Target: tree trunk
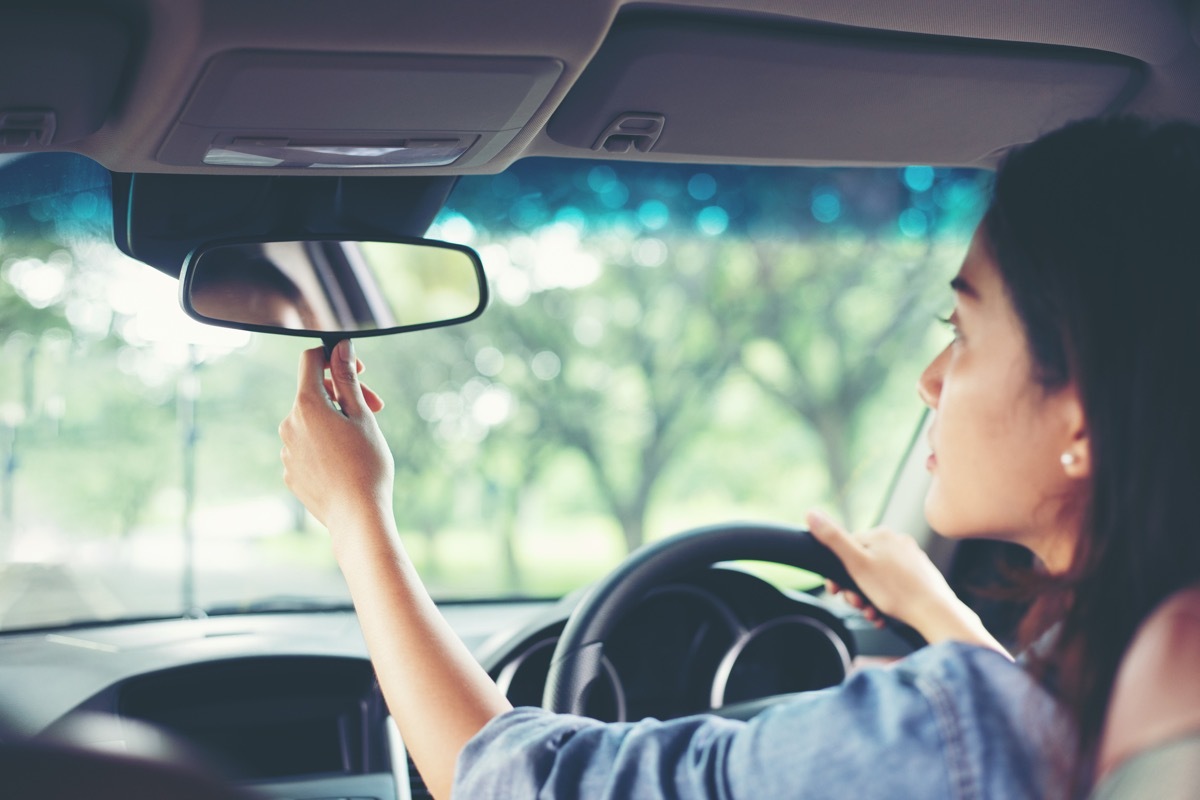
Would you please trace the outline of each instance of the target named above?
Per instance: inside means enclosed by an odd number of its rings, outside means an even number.
[[[645,543],[645,520],[650,498],[651,489],[662,470],[654,469],[652,474],[644,476],[630,504],[618,511],[618,518],[621,525],[627,554],[633,552]]]
[[[844,525],[851,529],[859,523],[850,502],[849,493],[852,469],[849,460],[849,441],[848,420],[835,414],[830,414],[817,421],[816,428],[825,456],[824,460],[836,509]]]
[[[644,512],[631,510],[619,515],[619,520],[626,549],[626,554],[632,553],[644,543],[645,536],[644,523]]]
[[[524,491],[522,486],[508,493],[500,522],[500,545],[503,574],[502,578],[504,587],[512,594],[518,594],[523,582],[516,553],[516,537]]]

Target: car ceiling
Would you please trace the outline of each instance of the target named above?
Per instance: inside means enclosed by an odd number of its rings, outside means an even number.
[[[65,150],[84,153],[117,173],[312,174],[314,170],[205,165],[204,154],[224,141],[335,146],[412,145],[461,140],[468,151],[448,166],[387,167],[370,174],[415,175],[493,173],[526,156],[781,164],[930,163],[988,166],[1002,150],[1073,118],[1120,110],[1200,120],[1200,3],[1156,0],[924,0],[920,2],[817,0],[666,0],[650,5],[607,0],[443,0],[433,3],[358,0],[110,0],[82,4],[49,3],[5,8],[0,35],[0,153]],[[321,174],[365,174],[360,170],[326,169]],[[54,131],[43,125],[45,111],[53,112]]]

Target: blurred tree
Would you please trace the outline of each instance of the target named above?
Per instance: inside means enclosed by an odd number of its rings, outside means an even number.
[[[821,444],[830,498],[849,522],[865,516],[851,499],[864,444],[860,439],[863,421],[891,375],[920,364],[932,316],[930,258],[961,252],[962,233],[975,220],[984,183],[975,173],[914,167],[906,170],[795,170],[525,161],[503,175],[461,181],[438,232],[481,246],[498,301],[477,327],[517,364],[551,360],[554,376],[540,379],[531,368],[509,377],[518,404],[536,409],[539,436],[582,453],[590,467],[597,490],[632,550],[644,540],[646,517],[657,483],[702,430],[729,369],[739,365],[762,391],[812,429]],[[947,238],[952,245],[935,253],[934,242]]]
[[[480,247],[495,297],[487,315],[469,325],[358,344],[369,371],[363,376],[390,404],[380,419],[397,461],[395,509],[400,528],[420,533],[414,553],[437,590],[457,595],[519,588],[549,567],[520,540],[524,525],[560,526],[566,515],[603,516],[599,537],[616,528],[630,550],[655,533],[646,527],[709,495],[718,498],[705,508],[778,508],[762,497],[803,480],[796,493],[833,502],[850,521],[861,521],[861,467],[892,377],[915,372],[927,344],[931,274],[935,291],[978,211],[985,180],[975,173],[919,167],[891,170],[794,170],[546,159],[521,162],[501,175],[463,177],[432,233]],[[22,379],[8,381],[0,400],[35,409],[23,425],[22,485],[45,517],[80,531],[129,531],[154,517],[154,499],[180,482],[175,399],[182,362],[138,335],[111,280],[113,249],[92,252],[111,232],[81,243],[50,229],[24,238],[0,237],[0,358],[11,377],[34,363],[36,399],[25,402]],[[231,358],[216,352],[201,373],[197,486],[208,505],[282,494],[275,427],[292,402],[298,341],[258,337]],[[463,575],[448,559],[446,532],[496,535],[496,573]],[[69,217],[86,227],[102,220],[111,209],[83,196],[57,200],[61,207],[26,206],[23,224]],[[557,517],[530,511],[534,500],[563,512]]]
[[[552,442],[578,451],[588,464],[603,505],[619,524],[628,551],[644,543],[646,518],[657,483],[703,425],[718,385],[738,359],[739,337],[729,330],[740,321],[720,313],[704,313],[705,303],[725,304],[714,288],[722,273],[716,267],[722,248],[679,242],[675,258],[693,265],[680,273],[666,262],[645,266],[628,259],[604,261],[594,282],[579,288],[556,287],[533,295],[518,307],[498,302],[490,312],[495,344],[516,366],[503,373],[522,405],[534,409],[538,428],[518,437],[529,443],[519,462],[533,465],[543,459]],[[621,249],[637,246],[634,239],[626,239]],[[523,478],[531,480],[537,470],[528,470]]]
[[[0,335],[5,373],[15,377],[0,390],[7,424],[12,429],[4,481],[20,485],[19,497],[26,507],[18,513],[17,522],[33,522],[42,514],[67,530],[102,531],[125,537],[139,521],[151,498],[167,477],[161,465],[170,452],[172,414],[159,403],[146,404],[141,383],[116,365],[124,343],[116,332],[118,320],[97,280],[105,265],[93,263],[95,230],[67,214],[62,220],[73,228],[70,236],[50,222],[35,224],[40,216],[51,220],[54,209],[15,207],[6,210],[0,221],[10,234],[0,240]],[[96,199],[87,192],[56,200],[70,209],[74,198]],[[88,221],[95,211],[89,203]]]
[[[32,391],[34,409],[21,426],[18,480],[21,498],[29,504],[25,511],[36,510],[69,531],[98,532],[127,536],[139,522],[157,490],[169,481],[173,472],[163,466],[174,463],[174,410],[169,396],[148,402],[144,386],[136,377],[124,374],[117,366],[118,354],[109,342],[73,342],[67,338],[43,336]]]
[[[871,401],[898,369],[916,370],[939,296],[919,275],[928,269],[928,254],[885,241],[860,239],[800,244],[773,239],[752,243],[753,290],[745,298],[755,332],[742,349],[740,364],[768,396],[793,412],[816,433],[836,512],[850,525],[865,523],[863,511],[852,502],[856,465],[861,453],[860,430]]]
[[[422,567],[424,575],[437,587],[444,580],[443,569],[438,557],[437,541],[439,533],[452,524],[461,484],[450,432],[445,428],[438,430],[437,402],[452,404],[461,382],[469,375],[461,329],[442,329],[417,333],[380,343],[370,350],[360,342],[359,351],[369,368],[362,379],[385,398],[389,410],[380,417],[381,426],[391,446],[396,468],[394,511],[401,528],[416,531],[424,541]],[[368,356],[385,348],[388,354]]]

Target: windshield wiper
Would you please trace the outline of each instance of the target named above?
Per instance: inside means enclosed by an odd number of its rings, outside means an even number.
[[[242,602],[234,602],[218,604],[205,608],[204,613],[209,616],[261,613],[286,613],[354,610],[350,600],[340,599],[323,599],[297,595],[277,594]]]

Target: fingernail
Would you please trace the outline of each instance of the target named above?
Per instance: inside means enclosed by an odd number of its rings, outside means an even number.
[[[346,363],[352,367],[356,367],[355,363],[356,359],[352,340],[346,339],[344,342],[343,353]]]
[[[815,510],[810,510],[807,514],[807,519],[810,526],[814,526],[823,525],[828,523],[828,518],[820,512]]]

